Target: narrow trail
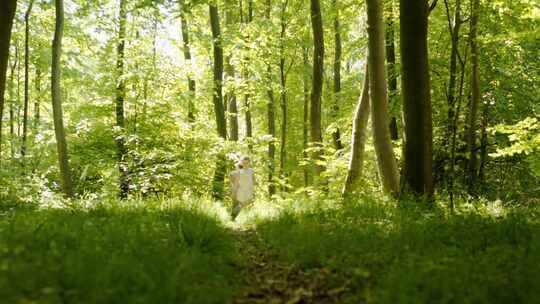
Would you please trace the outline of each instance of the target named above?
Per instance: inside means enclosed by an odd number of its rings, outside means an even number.
[[[325,268],[318,268],[305,271],[294,265],[287,264],[279,260],[277,256],[257,234],[256,229],[238,230],[234,232],[238,252],[244,256],[247,264],[240,266],[239,273],[243,278],[244,286],[231,303],[237,304],[252,303],[285,303],[289,304],[302,303],[343,303],[342,297],[348,290],[349,282],[341,276],[331,272]]]

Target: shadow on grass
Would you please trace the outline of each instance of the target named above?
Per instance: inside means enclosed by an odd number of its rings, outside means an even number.
[[[370,201],[365,201],[338,210],[314,211],[298,214],[285,213],[276,220],[258,223],[258,232],[282,260],[305,270],[325,268],[344,277],[345,291],[340,298],[343,303],[374,302],[379,303],[536,303],[540,294],[540,225],[536,218],[537,210],[508,211],[505,216],[495,217],[478,211],[462,213],[450,216],[437,209],[428,210],[409,208],[399,208]]]
[[[234,251],[232,236],[217,219],[194,209],[172,206],[166,207],[103,206],[87,209],[82,208],[48,209],[16,209],[0,214],[0,298],[2,303],[222,303],[234,295],[238,282],[234,280],[237,255]]]

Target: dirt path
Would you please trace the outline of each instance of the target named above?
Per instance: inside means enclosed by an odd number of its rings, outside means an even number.
[[[302,303],[343,303],[342,297],[347,291],[349,283],[347,280],[325,268],[312,269],[307,272],[300,269],[294,265],[288,265],[278,260],[276,256],[257,234],[255,230],[235,231],[236,243],[238,247],[238,252],[246,258],[247,264],[242,266],[239,270],[245,281],[245,286],[232,302],[236,304],[249,303],[285,303],[289,304]]]

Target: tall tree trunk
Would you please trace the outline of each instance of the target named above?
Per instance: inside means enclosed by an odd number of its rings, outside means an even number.
[[[332,111],[333,116],[334,120],[337,119],[339,112],[339,108],[341,88],[341,65],[342,49],[340,29],[339,12],[339,8],[337,0],[333,0],[333,4],[335,11],[333,23],[334,31],[334,38],[335,50],[333,68],[333,98],[334,96]],[[341,150],[343,147],[341,140],[340,130],[339,127],[336,127],[332,134],[333,143],[336,150]]]
[[[276,184],[274,179],[275,165],[275,139],[276,135],[275,120],[275,100],[272,85],[272,71],[270,63],[268,63],[267,68],[267,93],[268,97],[267,110],[268,134],[270,135],[271,139],[268,144],[268,189],[270,197],[276,193]],[[272,22],[271,21],[270,17],[272,4],[271,0],[266,0],[266,9],[265,16],[268,22]]]
[[[303,69],[304,67],[303,76],[303,91],[304,95],[303,114],[303,156],[304,160],[308,160],[307,148],[308,150],[308,145],[309,115],[309,84],[310,80],[309,73],[308,52],[308,48],[304,46],[303,51]],[[306,188],[309,184],[309,172],[308,167],[304,166],[303,170],[304,176],[304,185]]]
[[[238,109],[236,96],[235,89],[234,85],[236,76],[234,67],[231,63],[231,54],[225,55],[225,66],[226,80],[233,83],[231,87],[231,91],[226,93],[226,97],[228,104],[228,113],[230,124],[230,140],[234,141],[238,141],[239,137],[239,130]],[[230,0],[225,0],[225,18],[226,30],[230,32],[234,32],[235,30],[234,26],[236,21],[233,15],[234,14],[232,6],[235,4]]]
[[[487,154],[488,140],[487,125],[488,127],[489,117],[488,104],[483,104],[483,108],[481,122],[481,129],[480,152],[480,160],[478,174],[478,179],[480,184],[482,188],[485,187],[485,179],[484,181],[485,173],[485,167],[487,160],[488,156]]]
[[[210,20],[213,42],[213,57],[214,61],[213,66],[213,98],[214,110],[216,121],[217,131],[220,137],[225,140],[227,139],[227,133],[225,111],[222,92],[223,72],[223,57],[222,40],[219,19],[219,15],[217,7],[213,4],[209,4],[209,10]],[[215,199],[223,199],[224,184],[224,180],[226,169],[226,160],[224,155],[220,151],[216,165],[216,169],[214,175],[212,189],[212,194]]]
[[[390,137],[388,113],[388,103],[385,61],[385,47],[383,17],[383,5],[382,0],[366,0],[367,9],[368,39],[369,88],[371,99],[371,105],[372,121],[375,149],[377,156],[377,162],[384,192],[396,195],[399,190],[399,178],[396,161],[394,157],[392,143]]]
[[[19,64],[19,53],[17,45],[15,45],[15,51],[13,63],[11,67],[9,85],[9,94],[10,98],[9,103],[9,118],[10,140],[10,157],[13,162],[15,155],[15,109],[17,97],[15,91],[15,70]]]
[[[125,142],[126,132],[125,126],[124,103],[126,94],[125,89],[124,69],[125,53],[126,27],[127,19],[126,0],[120,0],[119,15],[119,24],[117,48],[117,53],[116,74],[117,80],[115,106],[116,123],[119,133],[115,135],[118,152],[119,184],[119,194],[121,199],[127,198],[129,188],[127,156],[127,147]]]
[[[180,13],[181,27],[183,46],[183,53],[185,61],[192,64],[192,60],[190,47],[189,24],[186,14],[188,10],[185,3],[181,1]],[[187,78],[189,94],[188,105],[188,121],[191,123],[195,122],[195,109],[194,102],[196,91],[196,84],[194,79],[192,79],[191,70]]]
[[[477,37],[477,32],[479,9],[479,0],[472,0],[472,5],[470,29],[471,66],[472,70],[471,79],[471,91],[472,95],[469,112],[468,130],[466,140],[467,146],[467,150],[469,154],[469,160],[467,166],[467,179],[469,187],[469,193],[474,194],[478,167],[477,162],[476,133],[476,124],[478,108],[480,100],[480,87],[479,64],[479,57]]]
[[[248,147],[251,152],[252,150],[252,145],[251,140],[253,136],[253,130],[252,121],[251,108],[249,98],[250,98],[249,93],[245,93],[244,96],[245,118],[246,134],[246,138],[248,142]],[[250,24],[253,18],[253,1],[249,0],[248,5],[248,15],[246,21],[246,25]],[[244,81],[249,81],[249,71],[246,65],[244,77]],[[246,58],[246,62],[249,63],[249,58],[250,57]],[[250,37],[245,38],[249,41]]]
[[[39,66],[36,66],[36,76],[35,83],[36,97],[34,101],[34,128],[37,130],[39,126],[40,116],[40,110],[41,90],[41,79],[42,75],[41,74],[41,70]]]
[[[324,68],[324,35],[322,21],[322,15],[319,0],[310,0],[310,13],[312,26],[314,47],[313,60],[312,89],[311,96],[310,119],[310,139],[313,146],[315,148],[312,157],[315,164],[314,177],[318,179],[325,167],[321,165],[323,145],[322,141],[321,118],[321,104],[323,80]]]
[[[5,104],[5,99],[6,79],[8,66],[9,52],[14,15],[15,15],[17,0],[3,0],[0,5],[0,159],[1,161],[2,146],[1,148],[3,125],[3,116]]]
[[[431,198],[433,194],[432,151],[432,129],[430,83],[427,36],[429,8],[426,0],[412,2],[405,0],[400,0],[400,41],[401,57],[403,112],[405,128],[404,162],[404,179],[402,192],[411,190],[413,194],[420,197],[425,196]]]
[[[286,158],[286,146],[287,124],[287,95],[286,82],[285,59],[285,47],[284,43],[286,32],[286,23],[285,16],[288,3],[288,0],[286,0],[281,2],[281,11],[280,24],[281,28],[280,37],[280,59],[279,63],[280,77],[280,96],[281,118],[281,129],[280,162],[279,173],[281,181],[284,181],[285,177],[285,170],[284,170]]]
[[[57,144],[57,148],[62,188],[65,196],[69,198],[73,197],[73,189],[69,161],[69,157],[66,138],[64,128],[62,106],[61,83],[61,70],[60,63],[62,48],[62,41],[64,18],[63,0],[55,0],[56,13],[56,17],[54,37],[52,45],[51,87],[53,115],[55,134]]]
[[[395,48],[394,14],[393,1],[395,0],[386,0],[386,52],[387,67],[388,79],[388,97],[390,105],[392,105],[397,102],[397,70],[395,66],[396,61]],[[398,133],[397,120],[393,112],[390,116],[390,136],[392,140],[398,140]]]
[[[363,87],[360,99],[356,109],[353,121],[352,139],[351,146],[351,153],[346,180],[342,190],[342,194],[345,198],[350,197],[359,189],[359,182],[362,176],[363,170],[364,153],[366,137],[366,132],[369,115],[370,106],[369,85],[369,69],[367,61],[365,71]]]
[[[24,167],[24,160],[26,153],[28,121],[29,94],[29,44],[30,28],[29,21],[32,8],[34,1],[30,0],[29,4],[24,17],[25,25],[25,47],[24,70],[24,102],[23,125],[23,132],[21,150],[22,163]]]

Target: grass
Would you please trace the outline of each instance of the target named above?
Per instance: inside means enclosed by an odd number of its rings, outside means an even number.
[[[313,274],[330,273],[329,290],[339,290],[339,302],[344,303],[537,303],[540,295],[540,228],[538,208],[511,209],[498,205],[462,205],[456,214],[449,215],[444,208],[422,209],[397,207],[390,202],[383,203],[365,199],[338,209],[332,201],[278,203],[260,202],[241,214],[238,221],[233,223],[222,206],[208,201],[186,200],[108,202],[88,199],[66,205],[54,199],[39,207],[10,203],[0,206],[0,303],[230,303],[242,288],[246,254],[238,251],[233,229],[255,228],[262,239],[257,250],[266,250],[281,263],[301,270],[306,281]]]
[[[496,217],[481,211],[469,211],[449,216],[441,210],[411,210],[369,201],[341,209],[322,211],[313,210],[303,213],[285,213],[278,220],[259,223],[258,229],[263,238],[281,259],[306,271],[319,268],[327,268],[347,278],[347,292],[341,300],[345,303],[371,302],[378,303],[538,303],[540,292],[540,227],[535,210],[519,211],[510,211],[505,215]]]
[[[234,264],[238,262],[238,256],[234,250],[230,233],[216,219],[192,208],[183,207],[179,204],[166,206],[155,204],[127,203],[90,208],[38,209],[14,210],[0,214],[0,298],[3,303],[220,303],[232,296],[238,286],[235,276]]]

